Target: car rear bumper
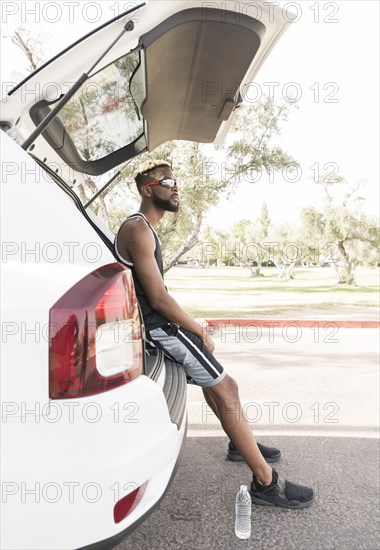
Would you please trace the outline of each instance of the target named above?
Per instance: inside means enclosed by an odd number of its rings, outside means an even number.
[[[183,425],[184,435],[179,454],[164,491],[160,497],[153,506],[152,506],[144,513],[132,524],[116,535],[106,539],[78,549],[79,550],[111,550],[121,543],[123,539],[127,537],[132,532],[153,512],[165,497],[175,477],[178,468],[180,464],[185,446],[187,427],[187,416],[184,420],[184,427]]]
[[[125,386],[94,397],[79,400],[76,407],[71,400],[50,402],[51,416],[46,418],[33,414],[5,419],[1,426],[3,447],[2,460],[3,487],[2,524],[2,546],[11,550],[44,550],[88,548],[110,548],[143,521],[165,495],[179,461],[186,435],[187,421],[185,412],[186,394],[182,392],[185,381],[170,386],[166,396],[161,386],[147,376],[141,376]],[[113,518],[115,504],[135,489],[147,483],[145,492],[135,509],[117,525]],[[181,422],[177,413],[177,425],[172,421],[168,404],[181,395]],[[169,387],[163,368],[160,383]],[[19,530],[19,520],[21,512],[23,517],[23,529]]]

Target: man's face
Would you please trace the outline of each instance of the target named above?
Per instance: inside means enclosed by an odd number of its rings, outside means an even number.
[[[169,212],[178,212],[179,208],[179,190],[177,185],[171,188],[166,188],[159,184],[149,186],[152,194],[152,199],[155,206]],[[176,179],[170,167],[164,167],[160,167],[151,174],[152,182],[166,178]]]

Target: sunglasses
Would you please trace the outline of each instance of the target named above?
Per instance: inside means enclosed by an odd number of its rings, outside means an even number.
[[[174,179],[169,177],[165,177],[160,180],[157,180],[143,186],[144,187],[146,187],[156,185],[160,185],[166,188],[169,188],[178,187],[178,185],[177,180]]]

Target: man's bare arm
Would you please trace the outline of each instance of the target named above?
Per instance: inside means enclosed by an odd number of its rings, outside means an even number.
[[[172,296],[168,293],[166,289],[154,255],[155,249],[155,239],[150,229],[143,220],[132,220],[125,225],[119,237],[120,249],[127,251],[130,258],[134,265],[135,270],[144,291],[152,308],[169,320],[194,333],[202,339],[212,352],[214,345],[204,328],[185,312]]]

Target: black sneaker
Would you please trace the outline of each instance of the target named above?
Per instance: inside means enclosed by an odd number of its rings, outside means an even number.
[[[254,475],[249,491],[253,503],[258,505],[271,506],[276,506],[284,508],[297,509],[306,508],[312,504],[314,497],[314,491],[310,488],[287,481],[280,477],[275,470],[273,470],[272,479],[272,483],[268,486],[263,486],[259,484]]]
[[[260,451],[267,463],[271,463],[277,461],[281,457],[281,453],[279,449],[274,448],[265,446],[257,442],[258,447]],[[231,441],[228,443],[227,458],[232,461],[239,462],[244,462],[245,460]]]

